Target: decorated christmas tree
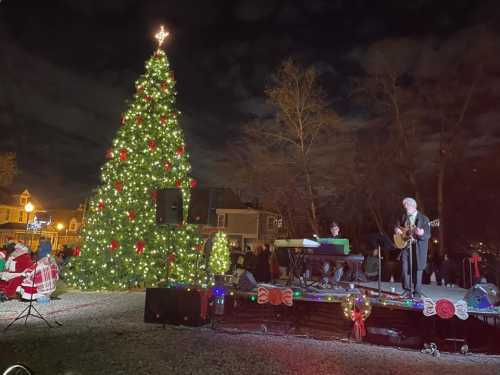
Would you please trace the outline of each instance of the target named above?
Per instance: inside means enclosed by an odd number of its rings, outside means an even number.
[[[175,108],[175,81],[165,53],[161,48],[167,34],[162,28],[156,36],[159,43],[158,48],[146,64],[146,71],[136,82],[136,92],[128,110],[121,116],[121,125],[106,156],[107,160],[102,168],[101,184],[91,202],[83,231],[83,244],[79,256],[73,258],[66,268],[66,279],[69,284],[84,289],[122,289],[137,286],[154,286],[162,282],[205,286],[208,281],[203,257],[201,241],[194,226],[183,224],[171,226],[158,226],[155,221],[157,190],[164,188],[177,188],[182,189],[185,221],[189,204],[190,190],[197,182],[189,177],[190,167],[182,130],[179,126],[179,113]]]
[[[229,270],[230,266],[230,250],[228,241],[227,237],[225,233],[219,230],[215,235],[209,261],[210,272],[215,275],[220,275],[224,274]]]

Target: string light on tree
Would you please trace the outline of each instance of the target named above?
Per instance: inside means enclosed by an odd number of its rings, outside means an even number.
[[[182,190],[185,221],[187,217],[192,179],[189,174],[190,170],[189,157],[175,107],[176,97],[175,83],[166,54],[161,48],[169,34],[162,26],[156,36],[158,48],[145,64],[145,72],[135,83],[136,91],[127,110],[120,116],[118,129],[107,154],[108,158],[101,169],[101,183],[90,203],[89,215],[82,233],[83,243],[79,257],[72,258],[65,272],[69,284],[84,289],[121,289],[142,285],[153,286],[163,282],[189,284],[205,287],[208,283],[205,261],[201,260],[197,248],[201,242],[195,226],[189,225],[162,227],[156,225],[156,198],[158,190],[178,186]],[[174,260],[167,269],[167,257],[174,255]],[[178,152],[182,145],[182,153]]]

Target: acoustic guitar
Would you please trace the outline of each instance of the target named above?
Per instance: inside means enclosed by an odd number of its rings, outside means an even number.
[[[394,234],[393,237],[394,244],[397,249],[403,249],[408,246],[412,237],[414,236],[416,227],[415,225],[410,225],[412,226],[408,226],[400,227],[402,234]],[[429,222],[429,226],[432,227],[439,227],[439,219],[436,219]]]

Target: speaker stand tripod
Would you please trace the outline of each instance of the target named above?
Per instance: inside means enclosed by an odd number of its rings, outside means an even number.
[[[33,278],[32,289],[30,295],[30,299],[28,305],[14,320],[10,322],[4,330],[5,333],[17,320],[25,319],[24,325],[26,325],[27,321],[30,316],[42,320],[46,323],[49,328],[52,328],[51,324],[47,321],[33,304],[33,292],[35,289],[35,277],[37,266],[36,262],[35,267],[33,274]]]

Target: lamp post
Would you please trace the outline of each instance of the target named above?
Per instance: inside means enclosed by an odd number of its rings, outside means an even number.
[[[60,240],[60,234],[61,232],[64,228],[64,224],[62,223],[58,223],[56,226],[57,232],[58,230],[57,235],[56,250],[58,249]]]
[[[29,217],[30,213],[34,211],[35,207],[34,206],[31,202],[27,202],[24,207],[24,209],[26,213],[26,233],[27,235],[29,221]],[[30,243],[30,248],[31,246],[32,238],[31,236]]]

